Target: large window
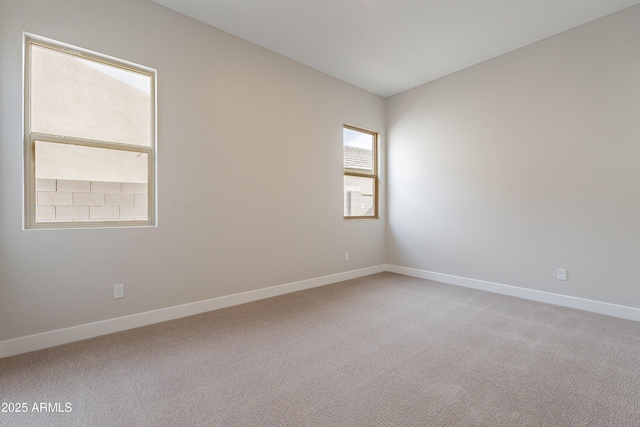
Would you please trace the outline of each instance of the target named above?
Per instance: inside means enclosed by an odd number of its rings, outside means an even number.
[[[377,165],[377,133],[351,126],[345,125],[343,129],[344,202],[344,217],[352,219],[377,218],[377,194],[378,188]]]
[[[144,225],[155,225],[155,72],[147,68],[48,40],[27,36],[25,42],[25,222],[26,228]]]

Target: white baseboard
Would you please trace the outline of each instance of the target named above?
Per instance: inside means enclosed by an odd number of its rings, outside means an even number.
[[[156,310],[102,321],[46,332],[8,340],[0,341],[0,358],[42,349],[107,334],[170,320],[272,297],[361,277],[385,271],[385,265],[380,265],[291,283],[210,299]]]
[[[640,309],[636,308],[552,293],[523,288],[491,282],[416,269],[388,264],[385,270],[394,273],[470,288],[547,303],[620,318],[629,320],[640,321]]]
[[[197,314],[316,287],[387,271],[408,276],[426,279],[444,283],[542,302],[640,322],[640,309],[636,308],[512,286],[491,282],[411,268],[386,264],[270,287],[151,311],[87,324],[21,337],[0,342],[0,358],[6,357],[134,328]]]

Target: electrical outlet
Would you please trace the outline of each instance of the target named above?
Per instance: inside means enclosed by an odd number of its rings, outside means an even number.
[[[125,297],[124,296],[124,284],[117,284],[113,286],[113,295],[114,299],[121,298]]]
[[[558,268],[557,271],[557,280],[567,281],[567,270],[562,268]]]
[[[349,252],[345,252],[345,261],[349,261],[350,257]]]

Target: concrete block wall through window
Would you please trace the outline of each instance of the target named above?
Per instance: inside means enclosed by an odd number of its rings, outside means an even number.
[[[111,221],[137,221],[146,220],[148,215],[148,198],[147,187],[146,183],[66,180],[44,179],[36,179],[36,220],[51,222],[77,222],[110,220]]]

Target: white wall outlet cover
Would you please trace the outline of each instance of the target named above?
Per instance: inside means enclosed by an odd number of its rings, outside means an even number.
[[[114,299],[121,298],[125,297],[124,296],[124,284],[117,284],[113,286],[113,289]]]
[[[566,269],[560,268],[558,268],[557,271],[557,279],[560,280],[566,281],[567,279],[567,273]]]

